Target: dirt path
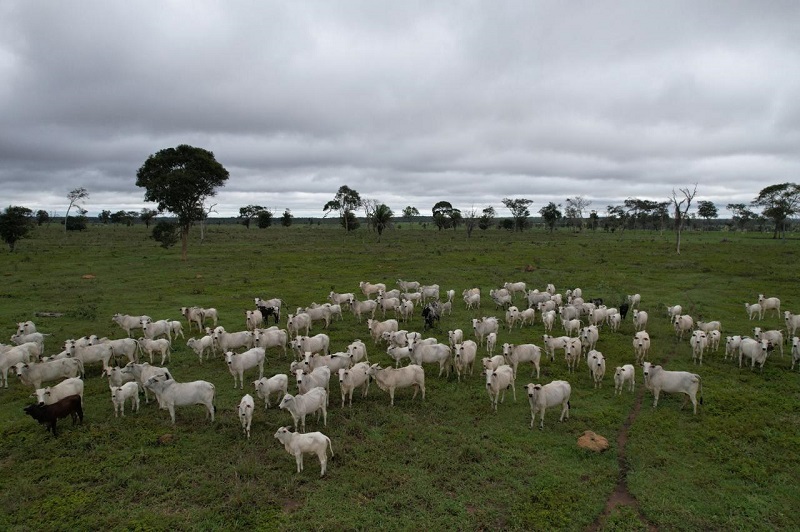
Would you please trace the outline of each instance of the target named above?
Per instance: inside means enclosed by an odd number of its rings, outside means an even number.
[[[626,447],[629,429],[641,409],[644,398],[645,388],[642,383],[638,388],[634,406],[623,424],[617,438],[617,447],[619,474],[616,487],[607,500],[605,509],[588,529],[590,531],[599,531],[616,506],[628,506],[634,510],[642,524],[652,531],[659,530],[655,526],[647,521],[641,513],[638,502],[630,493],[627,486],[627,475],[629,468],[626,456]]]

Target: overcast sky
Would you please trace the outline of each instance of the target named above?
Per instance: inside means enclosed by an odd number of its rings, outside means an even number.
[[[3,203],[64,214],[69,190],[84,186],[91,195],[83,205],[92,213],[150,208],[134,176],[149,154],[184,143],[211,150],[231,176],[211,201],[220,215],[236,215],[240,206],[256,204],[302,216],[322,216],[322,208],[344,184],[399,211],[410,204],[426,215],[437,201],[446,200],[463,210],[493,205],[503,217],[502,197],[531,199],[533,214],[550,201],[560,202],[583,194],[600,213],[629,197],[665,201],[673,189],[698,184],[697,200],[713,200],[721,211],[727,203],[749,202],[768,184],[800,181],[800,1],[735,2],[471,1],[156,1],[152,2],[0,0],[0,178]]]

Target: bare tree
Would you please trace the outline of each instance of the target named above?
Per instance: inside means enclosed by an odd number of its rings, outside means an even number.
[[[199,205],[201,212],[201,216],[199,216],[200,238],[200,244],[202,244],[204,240],[205,232],[204,234],[205,222],[211,212],[218,212],[213,208],[217,205],[214,203],[207,207],[205,205],[203,201]]]
[[[583,211],[591,205],[591,201],[586,199],[584,196],[576,196],[575,198],[566,198],[565,209],[565,216],[570,219],[573,226],[577,231],[581,231],[583,227]]]
[[[65,233],[67,229],[67,223],[69,212],[74,205],[78,202],[84,199],[89,197],[89,193],[84,187],[80,187],[70,191],[67,196],[69,203],[67,211],[66,211],[64,223]]]
[[[677,239],[676,252],[680,254],[681,235],[684,225],[684,221],[686,218],[693,199],[697,191],[697,185],[696,183],[691,191],[688,187],[678,189],[682,200],[673,188],[670,202],[674,208],[675,218],[675,227]]]
[[[464,212],[463,219],[464,223],[467,233],[469,239],[474,229],[478,224],[479,219],[477,209],[473,206]]]

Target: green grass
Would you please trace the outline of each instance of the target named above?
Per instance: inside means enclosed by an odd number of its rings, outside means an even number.
[[[678,396],[663,395],[655,411],[648,391],[627,442],[628,486],[640,508],[618,507],[599,525],[606,530],[639,530],[647,523],[666,529],[799,529],[796,453],[800,421],[800,376],[789,371],[790,357],[771,356],[762,374],[722,360],[722,351],[707,357],[702,368],[692,366],[688,341],[677,342],[664,312],[664,304],[679,304],[696,319],[721,320],[725,334],[749,334],[753,328],[742,307],[760,294],[782,297],[782,308],[798,312],[796,240],[775,241],[762,234],[684,233],[681,256],[674,253],[674,235],[643,232],[581,234],[532,232],[476,231],[469,241],[463,232],[427,230],[404,223],[401,229],[385,232],[381,243],[363,228],[348,236],[337,227],[303,226],[247,230],[240,226],[209,226],[204,244],[193,234],[188,261],[180,262],[178,249],[162,250],[142,228],[94,226],[84,233],[64,235],[56,226],[42,227],[13,254],[0,252],[0,332],[8,339],[16,322],[31,319],[47,334],[46,351],[55,354],[65,339],[91,334],[117,338],[125,334],[110,320],[115,311],[178,320],[181,305],[216,306],[227,330],[241,330],[254,296],[283,298],[292,308],[325,300],[330,290],[358,292],[358,281],[395,283],[398,277],[457,290],[479,285],[483,290],[483,310],[468,312],[459,298],[436,336],[446,342],[447,330],[459,327],[471,338],[471,317],[496,314],[487,290],[519,279],[538,289],[554,282],[559,292],[579,286],[587,297],[603,297],[609,305],[618,305],[626,294],[638,292],[650,317],[651,361],[701,374],[705,404],[695,417]],[[21,412],[31,391],[14,382],[0,396],[0,528],[8,530],[121,529],[317,528],[334,529],[584,529],[596,522],[618,480],[617,436],[636,399],[631,393],[613,397],[613,367],[632,360],[630,315],[619,332],[602,331],[598,347],[608,359],[609,372],[601,389],[593,390],[585,365],[570,376],[561,357],[543,362],[541,383],[563,378],[572,382],[571,418],[559,425],[555,408],[548,411],[544,431],[529,430],[530,412],[524,392],[530,369],[520,367],[516,403],[509,394],[497,413],[492,412],[478,371],[464,383],[437,378],[438,367],[426,367],[428,398],[411,402],[409,389],[399,391],[392,409],[387,395],[372,384],[368,398],[355,397],[353,407],[341,409],[338,383],[332,383],[327,429],[310,418],[308,427],[331,436],[335,453],[322,480],[314,457],[307,457],[305,472],[296,475],[294,461],[272,436],[277,427],[292,423],[288,413],[258,403],[251,441],[244,439],[233,410],[244,392],[235,389],[221,357],[201,365],[183,341],[176,342],[170,369],[179,380],[206,379],[217,385],[217,422],[207,423],[203,407],[179,408],[174,428],[167,413],[143,402],[141,411],[115,420],[106,382],[94,366],[87,371],[85,425],[74,428],[62,420],[59,439],[55,439]],[[371,361],[390,362],[383,349],[373,348],[365,326],[348,313],[328,330],[335,351],[359,337],[367,342]],[[574,442],[587,429],[608,437],[612,449],[600,455],[584,453]],[[542,325],[498,334],[500,342],[541,344]],[[289,359],[270,350],[264,374],[286,373]],[[780,328],[783,320],[771,315],[758,324],[766,328]],[[62,318],[33,317],[36,311],[64,312]],[[418,314],[408,330],[422,329]],[[157,439],[166,433],[175,437],[162,445]]]

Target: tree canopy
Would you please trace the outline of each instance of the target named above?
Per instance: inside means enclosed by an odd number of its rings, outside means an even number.
[[[528,207],[532,202],[532,200],[523,198],[512,199],[508,198],[504,198],[502,201],[503,205],[511,211],[514,224],[514,229],[517,231],[522,231],[525,227],[527,223],[527,218],[531,215]]]
[[[440,230],[451,227],[452,217],[451,219],[454,210],[452,205],[450,202],[442,200],[436,203],[432,208],[432,213],[434,222],[438,229]]]
[[[0,236],[7,245],[12,253],[15,249],[16,243],[20,240],[27,237],[34,225],[33,213],[31,209],[19,206],[8,206],[0,216]]]
[[[551,202],[546,206],[542,207],[539,211],[545,222],[550,231],[553,232],[556,224],[558,220],[562,218],[562,214],[558,207],[561,206]]]
[[[800,210],[800,185],[793,183],[783,183],[769,186],[761,190],[759,194],[751,204],[763,208],[763,215],[774,222],[774,231],[773,238],[778,238],[779,233],[785,234],[785,221]]]
[[[70,225],[68,222],[69,217],[69,213],[72,207],[80,202],[85,199],[89,197],[89,193],[86,188],[80,187],[70,191],[67,195],[67,199],[69,200],[69,204],[65,216],[64,224],[65,226],[65,231],[70,229]]]
[[[167,211],[173,213],[177,218],[181,232],[182,250],[182,259],[186,260],[186,254],[189,230],[192,224],[203,216],[203,205],[206,198],[216,194],[216,188],[224,185],[229,176],[228,171],[214,158],[214,154],[207,150],[183,144],[176,147],[164,149],[149,157],[138,171],[136,185],[145,188],[145,201],[156,202],[160,212]]]
[[[358,192],[343,184],[338,190],[333,200],[326,203],[323,208],[326,215],[330,212],[335,211],[339,213],[341,223],[345,230],[349,232],[358,227],[357,223],[352,222],[356,219],[354,211],[362,206],[362,200]]]

